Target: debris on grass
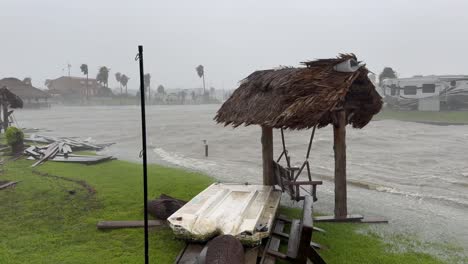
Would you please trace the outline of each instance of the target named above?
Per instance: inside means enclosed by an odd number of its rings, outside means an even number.
[[[87,155],[76,155],[72,154],[73,150],[101,150],[105,147],[111,144],[102,144],[98,145],[89,143],[90,139],[84,141],[80,141],[69,138],[57,138],[53,137],[32,135],[32,136],[24,140],[47,145],[35,146],[31,146],[24,150],[24,154],[28,156],[28,159],[37,160],[31,167],[34,167],[43,163],[49,160],[60,162],[67,162],[87,164],[94,164],[105,161],[110,160],[115,158],[111,156]]]

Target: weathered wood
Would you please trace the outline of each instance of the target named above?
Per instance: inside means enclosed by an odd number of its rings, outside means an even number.
[[[58,153],[59,147],[59,143],[55,142],[55,143],[50,144],[46,151],[45,150],[44,155],[42,158],[32,165],[32,167],[39,165],[44,162],[51,158],[52,158]]]
[[[98,222],[97,227],[99,229],[111,229],[130,228],[137,228],[144,227],[144,221],[102,221]],[[148,222],[148,226],[151,227],[164,225],[164,221],[156,220],[149,220]]]
[[[274,185],[273,162],[274,157],[273,156],[273,131],[271,127],[262,126],[262,135],[261,139],[262,147],[263,172],[263,184],[266,185]]]
[[[4,184],[0,186],[0,190],[3,189],[4,189],[17,184],[19,181],[14,181],[16,182],[9,182]]]
[[[345,215],[347,216],[336,218],[338,217],[332,216],[320,216],[314,217],[314,221],[317,222],[359,222],[363,217],[362,215],[354,214],[350,215]]]
[[[246,250],[245,254],[244,263],[247,264],[257,264],[258,259],[259,247],[254,247],[256,248],[250,248]]]
[[[313,230],[313,231],[317,232],[326,233],[326,230],[322,229],[323,228],[315,227],[314,225]]]
[[[181,250],[181,251],[176,259],[175,263],[178,264],[195,264],[197,263],[197,259],[204,247],[204,245],[203,244],[199,244],[189,243],[191,244],[187,244],[185,248]]]
[[[280,186],[282,191],[286,191],[290,196],[291,200],[299,201],[304,199],[304,196],[301,196],[299,187],[303,186],[312,186],[313,190],[312,195],[314,201],[317,200],[316,195],[316,186],[322,184],[322,181],[296,181],[294,177],[292,172],[288,169],[286,169],[276,162],[274,161],[272,162],[273,168],[274,177],[276,184]]]
[[[268,251],[278,251],[280,244],[281,240],[279,238],[271,237],[267,243],[266,248],[263,253],[262,256],[262,260],[261,264],[275,264],[275,257],[268,255]],[[273,230],[273,232],[283,232],[284,228],[284,222],[282,221],[276,221],[275,226]]]
[[[347,197],[346,174],[346,115],[345,111],[341,110],[335,112],[336,121],[333,126],[334,130],[334,146],[335,168],[335,206],[334,213],[336,218],[342,218],[346,217],[347,213]]]
[[[287,256],[293,259],[297,258],[298,252],[300,239],[301,227],[301,222],[299,219],[296,219],[292,220],[291,228],[289,236],[288,247],[287,252]]]
[[[309,249],[307,252],[307,257],[311,260],[313,264],[326,264],[326,263],[323,259],[311,245]]]
[[[306,196],[304,200],[303,209],[303,213],[301,223],[299,242],[297,251],[300,253],[296,255],[295,263],[301,263],[306,264],[308,256],[307,252],[310,251],[310,244],[312,236],[313,230],[313,220],[312,216],[313,212],[313,198],[310,196]]]
[[[312,242],[310,242],[310,246],[316,249],[324,249],[325,247],[318,243]]]

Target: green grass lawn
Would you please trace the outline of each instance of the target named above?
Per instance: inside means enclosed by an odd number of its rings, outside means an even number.
[[[21,181],[16,187],[0,191],[0,263],[143,263],[143,229],[125,229],[109,231],[98,231],[95,224],[101,220],[143,220],[141,165],[122,161],[112,161],[97,165],[88,166],[84,165],[48,162],[35,169],[41,173],[85,181],[96,190],[93,194],[75,182],[39,175],[30,168],[32,161],[18,160],[4,165],[0,180],[10,180]],[[329,248],[320,252],[329,263],[444,263],[428,255],[413,252],[401,253],[390,253],[385,243],[376,236],[360,234],[354,231],[363,226],[356,224],[319,224],[320,227],[327,229],[328,234],[315,234],[315,240]],[[189,200],[214,181],[207,176],[182,170],[152,165],[149,168],[149,197],[153,198],[163,193],[182,199]],[[150,231],[150,257],[154,263],[172,263],[184,243],[175,239],[169,227],[160,227]],[[298,214],[298,210],[282,208],[282,213],[293,216]]]
[[[388,109],[384,109],[374,117],[374,120],[383,120],[388,119],[405,121],[426,122],[438,122],[445,123],[464,124],[468,124],[468,111],[445,111],[437,112],[415,111],[399,111]]]

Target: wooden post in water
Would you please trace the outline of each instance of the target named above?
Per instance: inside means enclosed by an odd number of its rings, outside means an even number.
[[[266,185],[274,185],[273,176],[273,132],[272,127],[270,127],[262,126],[262,135],[261,139],[262,147],[263,172],[263,184]]]
[[[335,218],[347,218],[347,195],[346,172],[346,114],[344,110],[340,110],[336,112],[335,111],[336,121],[334,124],[334,146],[335,168],[334,181],[335,179],[335,208],[334,210]]]

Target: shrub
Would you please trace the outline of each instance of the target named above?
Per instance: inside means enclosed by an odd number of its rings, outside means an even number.
[[[22,145],[24,137],[24,136],[23,132],[19,129],[15,127],[8,127],[5,134],[7,142],[8,145],[13,146],[20,144]]]

